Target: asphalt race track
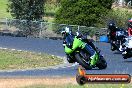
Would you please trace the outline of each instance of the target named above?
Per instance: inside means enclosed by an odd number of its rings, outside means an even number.
[[[0,47],[14,49],[20,50],[24,50],[36,52],[39,52],[51,54],[63,57],[65,56],[64,50],[62,45],[62,41],[60,40],[52,40],[46,39],[30,38],[16,37],[12,37],[0,36]],[[92,70],[87,70],[87,73],[90,74],[114,74],[119,74],[119,73],[123,74],[127,73],[128,74],[132,74],[132,58],[130,58],[126,60],[123,59],[120,53],[116,51],[114,52],[113,53],[110,49],[110,44],[108,43],[104,43],[96,42],[95,44],[100,50],[101,48],[101,52],[104,56],[107,62],[108,66],[105,70],[99,70],[96,68]],[[71,64],[65,63],[64,64],[64,65],[54,67],[47,69],[48,68],[33,69],[27,70],[9,71],[0,71],[0,76],[6,77],[15,76],[75,76],[75,75],[77,71],[78,65]]]

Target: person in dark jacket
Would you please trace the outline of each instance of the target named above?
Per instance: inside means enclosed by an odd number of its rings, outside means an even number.
[[[118,26],[117,28],[114,22],[110,22],[108,25],[109,35],[110,41],[115,41],[116,39],[116,31],[118,30]]]

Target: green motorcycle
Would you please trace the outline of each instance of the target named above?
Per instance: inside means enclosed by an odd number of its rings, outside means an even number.
[[[73,62],[77,62],[86,69],[91,69],[95,67],[98,67],[100,69],[105,69],[107,67],[107,63],[103,56],[100,54],[100,52],[93,51],[97,54],[94,54],[97,56],[95,56],[96,58],[91,60],[90,57],[89,51],[87,50],[90,50],[86,48],[89,48],[89,45],[84,41],[83,40],[83,39],[77,36],[75,36],[70,40],[72,41],[68,41],[65,43],[63,43],[65,53],[67,53],[65,54],[71,57],[69,58],[71,58]],[[91,48],[91,52],[93,50],[91,46],[90,48]],[[68,37],[67,35],[66,38]]]

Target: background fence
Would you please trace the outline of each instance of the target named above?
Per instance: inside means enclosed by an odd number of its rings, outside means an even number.
[[[66,24],[60,24],[52,23],[37,21],[29,21],[31,22],[24,20],[13,19],[9,19],[5,18],[7,19],[0,19],[0,35],[2,36],[6,36],[23,37],[33,37],[46,38],[61,39],[62,37],[60,33],[62,29],[63,29],[67,26]],[[90,27],[75,25],[68,25],[69,26],[72,28],[74,34],[77,31],[79,31],[84,34],[89,33],[89,35],[95,39],[96,40],[100,39],[99,38],[99,36],[103,35],[107,35],[107,28],[102,28]]]

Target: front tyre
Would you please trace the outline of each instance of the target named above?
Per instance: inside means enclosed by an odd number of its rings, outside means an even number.
[[[75,60],[73,59],[69,56],[67,56],[67,61],[70,63],[75,63]]]
[[[106,69],[107,65],[107,63],[103,56],[101,56],[97,65],[96,66],[100,69]]]
[[[88,62],[89,61],[84,60],[86,59],[84,58],[78,53],[74,55],[76,56],[75,57],[78,63],[87,70],[93,69],[92,68]]]
[[[111,45],[111,50],[114,51],[117,49],[113,46],[115,45]]]

